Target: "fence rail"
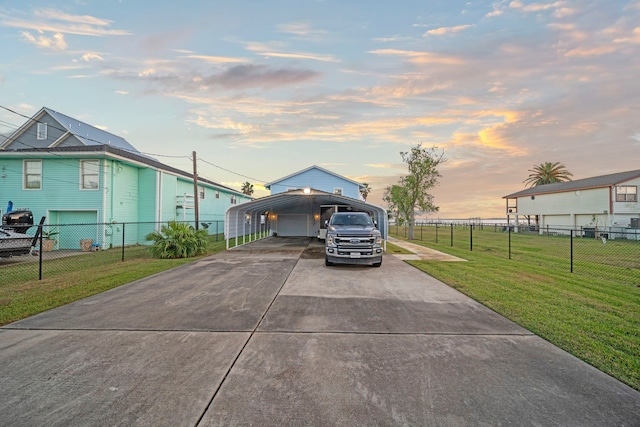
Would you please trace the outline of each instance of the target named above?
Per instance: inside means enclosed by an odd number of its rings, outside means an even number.
[[[97,267],[110,263],[123,262],[130,259],[145,257],[150,243],[146,241],[146,234],[159,229],[167,223],[144,222],[117,223],[55,224],[42,225],[41,233],[37,233],[39,226],[35,225],[29,227],[25,232],[32,239],[27,239],[28,253],[18,256],[0,256],[0,285],[17,281],[40,280],[46,277],[82,267]],[[224,221],[210,221],[205,228],[214,242],[223,241]],[[0,248],[15,243],[0,239]]]
[[[483,251],[494,256],[533,262],[544,262],[546,266],[551,266],[568,272],[605,278],[621,283],[636,285],[640,285],[640,229],[624,229],[620,231],[603,230],[587,227],[573,229],[560,227],[508,226],[504,224],[492,224],[417,223],[414,230],[414,239],[422,241],[435,248],[448,246],[471,251]],[[405,226],[391,226],[391,235],[407,238],[409,229]]]

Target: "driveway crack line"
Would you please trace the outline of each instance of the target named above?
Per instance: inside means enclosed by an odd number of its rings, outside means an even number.
[[[238,353],[231,363],[214,392],[211,398],[196,422],[194,427],[197,427],[201,422],[213,403],[216,397],[235,365],[254,335],[255,335],[257,330],[276,300],[302,256],[303,250],[296,260],[296,262],[292,267],[266,309],[263,313]],[[310,242],[310,240],[305,247],[305,251]]]

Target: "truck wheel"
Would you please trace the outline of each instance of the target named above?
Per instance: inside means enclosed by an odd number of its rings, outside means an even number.
[[[325,255],[325,266],[332,266],[333,264],[333,263],[329,261],[328,256]]]

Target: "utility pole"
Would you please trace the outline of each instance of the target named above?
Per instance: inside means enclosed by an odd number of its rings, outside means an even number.
[[[199,228],[199,197],[198,184],[197,165],[197,161],[196,152],[194,151],[192,152],[193,160],[193,172],[194,194],[194,198],[195,220],[195,229],[198,230]]]

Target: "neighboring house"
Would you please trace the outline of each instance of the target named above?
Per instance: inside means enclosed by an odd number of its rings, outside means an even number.
[[[23,208],[32,211],[36,222],[45,215],[47,224],[106,224],[101,227],[96,226],[90,238],[104,247],[123,245],[115,236],[120,226],[111,224],[127,223],[126,244],[143,243],[147,233],[159,228],[159,224],[174,220],[195,223],[194,182],[193,174],[163,164],[141,153],[122,138],[47,108],[43,108],[0,144],[0,212],[11,202],[14,211]],[[227,207],[253,199],[240,192],[205,179],[198,178],[199,226],[216,222],[208,232],[216,234],[216,228],[221,233]],[[61,232],[59,248],[78,248],[78,239],[65,239]]]
[[[630,236],[637,236],[637,230],[640,226],[640,204],[638,200],[638,189],[640,185],[640,170],[635,170],[571,181],[537,186],[502,197],[506,200],[507,217],[517,224],[523,218],[527,220],[528,224],[538,226],[542,231],[545,227],[567,229],[595,228],[613,233],[611,237],[620,236],[628,231]]]
[[[286,192],[292,190],[311,188],[329,193],[348,197],[359,200],[363,200],[360,191],[364,185],[315,165],[302,170],[272,182],[265,184],[265,188],[269,189],[272,195]]]

